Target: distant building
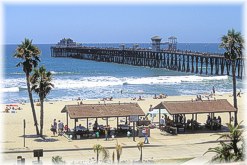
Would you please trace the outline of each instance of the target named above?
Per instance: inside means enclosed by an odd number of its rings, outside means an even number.
[[[152,42],[152,51],[156,52],[160,51],[160,47],[162,38],[158,36],[155,36],[151,38]]]
[[[65,39],[60,40],[57,45],[62,46],[70,47],[77,46],[77,43],[72,40],[73,39],[67,38],[63,38]]]
[[[168,43],[169,45],[168,49],[171,50],[176,50],[177,48],[177,38],[173,36],[172,36],[168,38]]]

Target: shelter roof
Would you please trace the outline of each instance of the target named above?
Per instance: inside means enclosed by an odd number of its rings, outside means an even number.
[[[153,108],[156,109],[165,109],[167,110],[169,114],[173,115],[178,114],[186,114],[205,113],[215,113],[230,112],[234,112],[237,110],[225,99],[220,99],[220,100],[194,101],[166,101],[162,102]]]
[[[134,115],[143,116],[145,116],[145,114],[138,104],[136,103],[120,103],[122,104],[116,103],[112,103],[114,104],[92,104],[72,105],[67,105],[63,108],[61,112],[68,112],[69,115],[71,119],[84,118],[93,118],[112,117],[122,117]]]

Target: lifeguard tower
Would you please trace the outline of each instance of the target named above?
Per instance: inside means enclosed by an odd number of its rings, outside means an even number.
[[[162,38],[158,36],[155,36],[151,38],[152,42],[152,51],[155,52],[159,52],[160,51],[160,47]]]
[[[177,48],[177,38],[174,36],[172,36],[168,38],[168,46],[169,44],[168,49],[169,50],[176,50]]]

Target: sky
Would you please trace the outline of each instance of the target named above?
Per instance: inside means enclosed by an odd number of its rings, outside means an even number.
[[[205,4],[201,5],[191,4],[186,5],[172,4],[161,4],[149,5],[133,4],[126,5],[109,4],[105,5],[89,4],[71,4],[67,5],[49,4],[45,5],[35,4],[4,4],[4,44],[13,44],[20,43],[25,38],[33,39],[33,43],[40,44],[51,44],[56,43],[63,38],[72,38],[74,41],[82,43],[147,43],[151,42],[150,38],[156,35],[162,37],[163,42],[167,41],[167,38],[175,35],[180,43],[219,43],[222,35],[226,34],[228,30],[233,28],[237,31],[243,32],[243,5],[239,4]]]

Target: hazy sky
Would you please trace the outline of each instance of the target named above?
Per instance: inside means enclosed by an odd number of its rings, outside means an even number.
[[[243,28],[243,6],[235,4],[223,5],[195,5],[191,4],[187,5],[170,5],[166,4],[146,5],[90,5],[83,4],[59,5],[27,5],[4,4],[4,25],[5,43],[20,43],[26,37],[32,39],[34,43],[56,43],[62,38],[66,37],[82,43],[122,43],[133,42],[131,43],[151,42],[150,38],[155,35],[160,35],[165,42],[169,36],[176,36],[181,44],[183,42],[194,43],[196,42],[205,43],[219,42],[221,36],[227,33],[227,30],[233,28],[238,31],[242,32]]]

